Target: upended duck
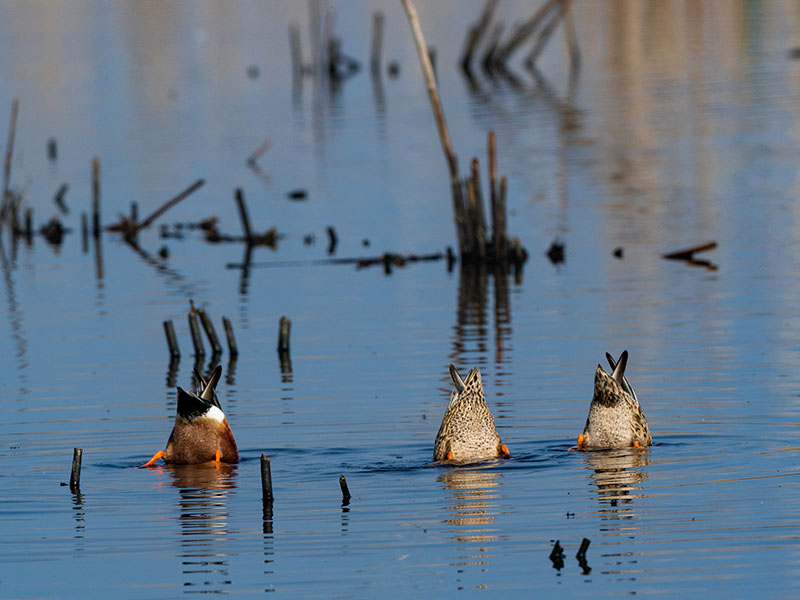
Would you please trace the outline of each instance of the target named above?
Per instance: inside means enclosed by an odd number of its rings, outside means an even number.
[[[217,366],[207,381],[196,371],[197,376],[201,383],[200,395],[177,388],[177,412],[174,425],[165,450],[157,452],[143,467],[151,466],[160,459],[169,464],[196,464],[208,462],[225,463],[237,463],[239,458],[237,446],[233,434],[219,403],[215,390],[221,375],[221,366]]]
[[[652,439],[647,421],[641,409],[636,394],[625,375],[628,356],[627,349],[621,354],[619,361],[615,361],[611,355],[606,352],[606,357],[612,370],[611,374],[606,373],[599,364],[595,373],[593,398],[590,405],[589,413],[583,433],[578,436],[578,448],[607,448],[644,447],[652,445]]]
[[[452,363],[448,368],[456,390],[451,392],[451,398],[435,440],[433,457],[435,461],[471,462],[509,455],[509,451],[497,433],[493,417],[485,401],[480,373],[474,366],[463,380]]]

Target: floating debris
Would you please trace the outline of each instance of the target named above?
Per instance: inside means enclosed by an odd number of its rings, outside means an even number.
[[[565,244],[556,238],[551,244],[546,254],[553,265],[557,265],[565,262]]]
[[[306,199],[308,195],[307,191],[304,189],[296,189],[291,191],[287,194],[289,199],[297,201]]]
[[[680,250],[667,253],[662,255],[662,258],[669,260],[679,260],[684,261],[688,264],[694,266],[701,266],[711,270],[717,270],[718,266],[708,260],[695,258],[695,254],[712,250],[717,247],[717,241],[710,241]]]

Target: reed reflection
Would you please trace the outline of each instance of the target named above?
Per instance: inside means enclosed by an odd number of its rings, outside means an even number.
[[[499,485],[499,472],[482,469],[452,469],[440,475],[438,479],[449,494],[446,510],[451,514],[442,522],[453,528],[452,539],[459,544],[458,553],[454,566],[473,565],[488,565],[491,557],[490,545],[498,540],[495,524],[498,503],[496,489]]]
[[[225,593],[232,588],[233,583],[230,577],[228,555],[225,547],[230,542],[228,498],[236,488],[237,466],[222,464],[218,466],[211,464],[195,465],[174,465],[167,467],[172,475],[172,485],[178,489],[179,522],[181,529],[181,561],[185,593]]]
[[[509,272],[499,266],[487,266],[483,264],[466,264],[462,263],[460,267],[456,317],[453,340],[453,349],[450,355],[450,361],[457,366],[470,367],[477,365],[482,366],[488,363],[489,341],[492,337],[494,341],[494,361],[496,372],[495,387],[502,387],[506,377],[513,374],[502,366],[508,363],[506,352],[513,334],[511,310],[509,300]],[[492,329],[490,334],[488,310],[488,292],[490,277],[493,284]]]

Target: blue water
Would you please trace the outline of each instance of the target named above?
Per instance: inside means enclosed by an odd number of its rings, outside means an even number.
[[[0,595],[7,598],[78,597],[168,598],[195,593],[339,598],[557,595],[611,597],[620,595],[798,597],[800,340],[797,204],[798,63],[786,53],[800,39],[796,7],[722,0],[700,4],[576,1],[574,13],[583,59],[573,81],[560,27],[541,58],[538,84],[517,58],[512,66],[520,85],[477,72],[478,89],[470,88],[456,67],[464,32],[483,2],[418,2],[427,42],[436,47],[440,92],[463,171],[473,155],[485,163],[487,132],[497,132],[499,172],[508,176],[509,229],[531,253],[520,276],[448,268],[444,260],[392,269],[327,263],[328,225],[337,231],[336,258],[440,252],[455,244],[447,172],[401,4],[335,3],[334,29],[364,69],[337,89],[311,76],[293,91],[287,32],[292,20],[300,26],[306,63],[313,13],[327,14],[326,3],[100,2],[0,2],[0,145],[13,97],[21,100],[11,180],[40,226],[57,212],[51,196],[66,181],[69,233],[60,247],[3,236],[0,422]],[[175,413],[175,385],[191,388],[194,360],[186,318],[190,298],[208,311],[222,335],[221,316],[231,318],[241,352],[235,361],[224,350],[219,395],[243,458],[237,466],[135,469],[165,445]],[[432,443],[449,397],[451,361],[462,371],[479,366],[490,406],[513,459],[455,468],[431,464]],[[631,353],[627,372],[650,423],[655,445],[647,451],[579,452],[571,450],[586,418],[596,364],[625,349]],[[103,222],[112,223],[136,201],[142,217],[202,176],[207,184],[138,236],[139,253],[112,232],[82,248],[79,213],[90,210],[92,159],[101,161]],[[216,216],[221,233],[241,234],[233,191],[244,190],[254,230],[279,229],[277,249],[255,248],[247,271],[241,243],[208,244],[199,231],[183,229],[183,239],[161,238],[160,228]],[[372,13],[380,6],[386,14],[385,62],[398,61],[401,76],[373,82],[367,67]],[[706,257],[714,269],[662,260],[661,253],[708,240],[719,243]],[[275,500],[270,514],[261,506],[260,454],[271,456]],[[291,369],[282,368],[276,350],[279,317],[292,318]],[[507,24],[530,16],[535,6],[502,0],[495,16]],[[74,446],[84,449],[80,494],[66,488]],[[171,366],[161,325],[172,319],[183,356]],[[566,263],[553,266],[544,254],[556,236],[566,244]],[[273,142],[254,172],[244,161],[266,138]],[[561,570],[548,559],[556,539],[566,551]],[[574,558],[582,539],[588,537],[587,571]],[[347,475],[352,501],[342,507],[339,474]],[[58,139],[58,160],[47,161],[49,137]],[[307,189],[307,200],[290,201],[288,191]]]

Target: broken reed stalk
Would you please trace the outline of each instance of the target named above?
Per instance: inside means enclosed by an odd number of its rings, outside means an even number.
[[[459,172],[456,155],[453,151],[437,89],[435,76],[419,21],[417,12],[411,0],[402,0],[411,28],[413,37],[425,80],[426,87],[433,110],[442,146],[450,172],[452,181],[458,181]]]
[[[262,452],[260,459],[262,490],[262,502],[271,504],[274,500],[271,473],[271,460]]]
[[[473,212],[475,237],[475,242],[477,246],[477,255],[480,260],[485,260],[486,256],[486,227],[483,198],[480,184],[479,163],[476,157],[471,160],[471,177],[472,197],[470,201],[470,205]]]
[[[224,330],[225,330],[230,357],[233,358],[237,357],[239,353],[237,344],[235,339],[233,327],[231,321],[227,317],[223,316],[222,319]]]
[[[0,226],[4,221],[6,214],[10,207],[11,201],[9,197],[10,178],[17,120],[19,100],[15,98],[12,102],[7,144],[6,149],[3,176],[2,198],[0,198]]]
[[[99,158],[94,157],[92,161],[92,197],[93,219],[93,236],[96,238],[100,236],[100,165]]]
[[[500,179],[500,187],[497,199],[497,212],[495,217],[498,221],[496,226],[498,233],[496,260],[504,261],[507,255],[508,241],[506,226],[506,205],[507,179],[505,175]]]
[[[64,200],[64,197],[68,189],[68,183],[63,183],[58,189],[54,196],[53,200],[55,204],[59,209],[63,215],[69,215],[69,209]]]
[[[342,506],[349,504],[351,496],[345,476],[342,473],[339,477],[339,482],[342,494]]]
[[[83,450],[79,448],[74,448],[69,487],[70,487],[70,491],[74,493],[79,491],[80,487],[81,466],[82,460],[82,454]]]
[[[371,47],[371,57],[370,61],[371,67],[371,72],[373,77],[379,77],[381,73],[381,53],[383,36],[384,14],[380,11],[376,11],[373,15],[373,31]]]
[[[198,308],[197,311],[201,323],[209,340],[212,352],[212,354],[220,354],[222,351],[222,347],[220,343],[215,329],[213,323],[204,308]]]
[[[197,313],[195,309],[193,301],[190,300],[190,310],[188,314],[188,319],[191,336],[196,357],[204,357],[205,353],[197,317]]]
[[[453,150],[437,89],[435,76],[419,22],[418,14],[411,0],[401,0],[408,18],[422,70],[442,146],[449,169],[451,180],[451,190],[453,199],[454,217],[461,255],[466,254],[466,240],[464,236],[464,225],[465,217],[463,213],[464,205],[462,186],[459,175],[458,160]]]
[[[281,316],[279,323],[279,336],[277,349],[280,354],[288,354],[290,347],[290,341],[291,319],[285,316]]]
[[[491,22],[493,13],[498,1],[499,0],[487,0],[484,9],[477,22],[470,26],[465,42],[460,61],[461,68],[467,72],[471,72],[471,64],[474,53]]]
[[[237,204],[245,238],[248,243],[252,243],[253,238],[252,236],[249,217],[242,189],[240,188],[236,188],[235,193],[235,200]]]
[[[55,161],[57,158],[57,142],[55,138],[52,137],[48,139],[47,146],[47,153],[49,161]]]
[[[135,224],[134,235],[139,231],[150,226],[156,219],[170,208],[178,203],[193,193],[205,184],[205,179],[201,178],[173,198],[166,202],[140,223]]]
[[[585,557],[587,551],[590,544],[591,543],[589,539],[584,537],[582,540],[579,550],[576,554],[576,558],[580,559]]]
[[[163,322],[164,329],[171,357],[176,358],[180,358],[180,352],[173,324],[171,320],[168,320]]]

